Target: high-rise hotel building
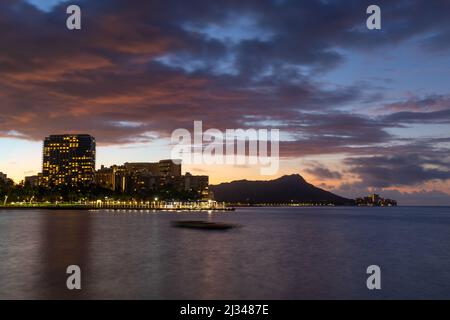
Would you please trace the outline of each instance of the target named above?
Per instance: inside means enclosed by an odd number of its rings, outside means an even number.
[[[45,138],[43,149],[43,160],[42,185],[50,187],[59,186],[69,186],[86,185],[94,182],[95,169],[96,147],[95,138],[89,135],[81,134],[74,135],[70,134],[64,135],[52,135]]]

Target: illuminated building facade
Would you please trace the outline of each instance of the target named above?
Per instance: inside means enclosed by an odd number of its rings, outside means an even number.
[[[47,187],[88,185],[94,182],[96,149],[96,143],[94,138],[89,135],[81,134],[83,135],[52,135],[44,139],[43,158],[42,184]]]
[[[130,174],[154,175],[156,176],[160,175],[159,172],[159,164],[157,163],[142,163],[138,162],[128,163],[128,162],[124,164],[125,171]]]
[[[202,194],[203,198],[208,196],[209,182],[209,177],[205,175],[195,176],[191,174],[188,171],[183,178],[184,186],[184,190],[189,191],[196,191]]]
[[[163,160],[159,161],[158,165],[159,169],[159,175],[162,176],[170,176],[174,177],[181,176],[182,169],[181,168],[181,160],[177,160],[167,159],[168,160]]]
[[[102,165],[100,169],[96,171],[95,176],[95,183],[100,186],[104,188],[109,189],[113,191],[117,191],[119,190],[123,192],[125,187],[125,179],[124,181],[125,173],[125,166],[120,166],[114,165],[109,168]]]
[[[209,176],[195,176],[188,173],[182,175],[181,161],[168,159],[155,162],[126,163],[120,167],[115,165],[108,168],[102,166],[96,173],[95,180],[96,184],[104,188],[119,192],[124,192],[143,196],[166,189],[175,190],[179,192],[188,191],[197,193],[201,199],[209,199],[211,195],[209,188]]]

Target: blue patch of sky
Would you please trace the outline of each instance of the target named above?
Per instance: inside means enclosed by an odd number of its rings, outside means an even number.
[[[427,34],[401,44],[377,50],[366,51],[362,50],[338,50],[345,58],[344,64],[326,74],[320,76],[320,80],[330,86],[350,86],[356,84],[363,84],[363,88],[367,94],[381,93],[380,99],[364,103],[360,101],[350,103],[343,108],[358,113],[371,115],[372,111],[379,109],[383,104],[397,102],[414,98],[423,98],[430,94],[449,95],[448,83],[450,83],[450,55],[446,52],[433,51],[423,47],[423,40]],[[386,131],[398,137],[418,138],[433,137],[448,137],[448,125],[432,124],[413,124],[400,128],[387,128]]]
[[[398,101],[408,96],[415,95],[421,96],[429,94],[449,94],[448,84],[450,80],[450,55],[440,52],[434,52],[424,49],[421,44],[422,38],[411,40],[400,45],[368,51],[360,50],[339,50],[345,58],[345,62],[337,68],[322,76],[322,81],[344,85],[351,85],[355,83],[365,83],[368,90],[382,91],[388,102]]]
[[[192,22],[186,23],[181,26],[187,31],[203,34],[208,39],[214,39],[229,44],[237,44],[245,40],[252,40],[267,41],[271,39],[273,35],[270,30],[261,28],[256,19],[256,18],[249,15],[237,14],[232,14],[225,21],[218,23],[197,24]]]
[[[406,137],[414,139],[415,138],[446,138],[450,137],[449,128],[449,124],[404,124],[404,127],[400,128],[390,128],[384,129],[389,133],[399,137]]]
[[[57,5],[64,2],[66,2],[69,0],[25,0],[29,3],[33,5],[39,9],[43,11],[48,12],[52,11],[53,8]]]

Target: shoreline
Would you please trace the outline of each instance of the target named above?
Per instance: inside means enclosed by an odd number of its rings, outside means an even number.
[[[231,207],[227,208],[165,208],[161,207],[157,208],[130,207],[116,207],[112,208],[102,207],[89,206],[69,205],[60,206],[56,205],[52,205],[50,206],[0,206],[0,210],[38,210],[36,209],[45,210],[78,210],[89,211],[96,210],[94,211],[102,210],[106,210],[119,211],[123,210],[156,211],[199,211],[203,212],[214,211],[235,211],[235,208]]]
[[[159,207],[126,206],[118,206],[104,207],[85,205],[36,205],[4,206],[0,205],[0,210],[34,210],[38,209],[45,210],[81,210],[85,211],[94,210],[106,210],[119,211],[124,210],[169,211],[197,211],[203,212],[214,211],[218,212],[223,211],[235,211],[236,209],[247,208],[305,208],[348,207],[371,208],[388,208],[399,207],[397,206],[368,206],[346,205],[322,205],[316,204],[294,205],[267,205],[269,204],[261,205],[253,205],[231,204],[228,206],[220,208],[181,208]]]

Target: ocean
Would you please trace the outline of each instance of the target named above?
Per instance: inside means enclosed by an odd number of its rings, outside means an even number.
[[[429,299],[450,299],[450,207],[399,207],[385,208],[351,207],[247,208],[238,208],[235,212],[199,213],[182,213],[134,211],[94,211],[0,210],[0,299]],[[207,220],[235,223],[240,227],[223,231],[174,228],[170,223],[175,220]],[[68,290],[66,286],[67,275],[66,270],[69,265],[78,265],[81,270],[81,290]],[[381,271],[381,290],[369,290],[366,285],[367,269],[371,265],[378,265]]]

